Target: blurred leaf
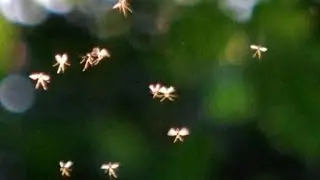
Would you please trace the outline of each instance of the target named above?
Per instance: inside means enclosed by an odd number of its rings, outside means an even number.
[[[6,73],[11,70],[10,69],[12,65],[15,61],[16,59],[14,58],[20,58],[14,55],[16,55],[20,53],[21,52],[13,52],[15,44],[16,46],[17,36],[17,30],[4,19],[2,18],[4,17],[0,17],[0,27],[1,31],[0,36],[0,44],[2,48],[0,50],[0,73]]]
[[[108,121],[102,122],[95,122],[92,128],[92,141],[93,145],[99,154],[103,154],[101,158],[111,158],[109,159],[100,159],[103,161],[118,161],[124,166],[128,166],[130,172],[134,172],[147,164],[150,156],[148,148],[146,141],[143,136],[136,127],[132,124],[125,122],[119,122],[109,119]]]
[[[295,3],[285,3],[278,1],[273,1],[261,7],[260,11],[256,14],[257,18],[256,21],[260,30],[262,30],[268,35],[272,37],[276,37],[279,41],[279,43],[283,43],[287,42],[292,43],[297,43],[302,40],[303,40],[309,36],[311,31],[312,23],[310,22],[310,18],[307,11],[302,10],[297,7]]]
[[[235,26],[231,21],[222,16],[222,14],[213,6],[196,6],[184,17],[173,24],[169,33],[169,46],[166,60],[169,65],[170,72],[177,81],[186,81],[189,83],[198,81],[198,78],[203,78],[215,63],[214,59],[222,52],[229,38],[233,33],[233,29]]]
[[[226,67],[222,67],[216,71],[213,82],[214,84],[210,85],[207,91],[208,93],[205,97],[204,101],[206,105],[206,109],[209,116],[215,118],[209,118],[214,120],[215,122],[226,123],[238,123],[251,117],[255,114],[255,97],[256,99],[254,92],[247,81],[242,77],[241,72],[237,68]]]
[[[214,166],[215,168],[215,162],[212,160],[215,159],[214,148],[212,144],[212,138],[206,137],[202,135],[204,134],[194,132],[191,137],[186,137],[186,141],[182,143],[178,143],[171,145],[175,147],[170,153],[172,158],[167,164],[165,164],[163,176],[159,176],[159,179],[172,180],[182,179],[185,180],[192,180],[196,179],[199,180],[210,179],[211,173],[215,171]]]

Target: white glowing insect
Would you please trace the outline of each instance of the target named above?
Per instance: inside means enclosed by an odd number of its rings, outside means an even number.
[[[62,161],[59,162],[61,174],[62,176],[66,176],[70,177],[70,171],[72,171],[71,167],[73,164],[73,162],[71,161],[67,161],[66,163]]]
[[[159,91],[161,87],[161,84],[157,83],[157,84],[154,85],[154,84],[149,85],[149,88],[151,92],[152,95],[153,93],[153,98],[157,98],[155,97],[160,98],[164,95],[159,94]]]
[[[107,57],[108,59],[111,56],[109,52],[105,49],[101,49],[101,51],[99,47],[95,47],[95,49],[94,47],[91,53],[90,53],[92,57],[97,58],[94,61],[94,65],[96,65],[103,59]]]
[[[165,99],[169,99],[170,101],[174,101],[174,99],[172,98],[177,97],[177,96],[173,94],[171,94],[175,92],[175,88],[172,86],[171,86],[167,88],[166,86],[162,86],[159,90],[159,94],[160,92],[162,96],[162,99],[159,101],[161,102],[165,100]]]
[[[260,52],[266,52],[268,49],[265,47],[263,47],[259,45],[251,45],[250,48],[256,51],[255,52],[253,55],[253,58],[257,56],[258,56],[259,59],[261,59],[262,53]]]
[[[37,80],[37,82],[35,88],[38,89],[41,85],[43,89],[46,90],[47,90],[47,83],[51,82],[50,81],[50,76],[44,73],[40,72],[41,73],[31,73],[33,74],[29,75],[29,79],[30,78],[33,80]]]
[[[181,137],[189,135],[189,130],[186,128],[184,127],[180,129],[178,128],[170,128],[167,134],[169,136],[175,136],[174,143],[178,140],[181,140],[179,141],[183,142],[183,138]]]
[[[105,173],[109,173],[108,174],[110,177],[110,179],[112,175],[113,177],[116,178],[117,178],[117,176],[115,170],[116,169],[120,166],[119,163],[113,163],[109,162],[108,164],[102,164],[101,169],[105,170]]]
[[[128,10],[131,14],[132,12],[132,10],[130,8],[128,2],[127,4],[127,0],[118,0],[118,4],[117,2],[113,7],[113,9],[114,9],[118,8],[124,15],[126,18],[127,12]]]
[[[82,57],[82,61],[79,63],[81,64],[85,63],[84,67],[82,71],[85,71],[89,66],[93,66],[94,65],[94,61],[95,61],[91,54],[92,53],[87,53],[87,55]]]
[[[63,55],[58,54],[56,55],[55,56],[55,60],[58,62],[54,64],[53,67],[57,66],[58,64],[59,66],[57,72],[58,75],[60,72],[64,73],[65,69],[66,66],[70,66],[70,64],[68,62],[68,58],[67,54],[63,54]]]

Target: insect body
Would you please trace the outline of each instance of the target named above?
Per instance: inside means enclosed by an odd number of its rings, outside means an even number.
[[[62,176],[66,176],[70,177],[70,171],[72,171],[71,167],[73,164],[73,162],[71,161],[67,161],[66,163],[62,161],[59,162],[61,174]]]
[[[90,53],[93,58],[94,56],[95,61],[94,59],[94,65],[96,65],[103,59],[107,57],[108,59],[111,56],[109,52],[105,49],[101,49],[101,51],[99,47],[95,47],[95,49],[94,47],[91,53]]]
[[[179,141],[183,142],[183,138],[181,137],[189,135],[189,130],[186,128],[180,128],[182,129],[176,128],[170,128],[167,134],[169,136],[175,136],[174,143],[178,140],[181,140]]]
[[[111,56],[109,52],[105,49],[101,49],[98,47],[94,47],[92,51],[86,54],[87,55],[82,57],[82,61],[79,63],[81,64],[85,63],[84,67],[82,71],[84,71],[88,69],[91,66],[97,65],[101,60],[107,57],[109,57]]]
[[[175,88],[172,86],[171,86],[167,88],[166,86],[162,86],[159,90],[159,92],[163,95],[161,100],[159,101],[161,102],[165,100],[165,99],[169,99],[170,101],[174,101],[174,99],[172,98],[177,97],[177,96],[173,94],[171,94],[175,92]]]
[[[33,74],[29,75],[29,79],[30,78],[33,80],[37,80],[37,82],[35,87],[37,90],[40,86],[45,90],[47,90],[47,83],[51,82],[50,81],[50,76],[44,73],[40,72],[41,73],[31,73]]]
[[[115,168],[116,170],[119,166],[119,163],[113,163],[109,162],[108,164],[102,164],[101,169],[105,170],[105,173],[109,173],[108,174],[110,177],[110,179],[112,175],[113,177],[116,178],[117,178],[117,176],[115,172]]]
[[[128,10],[131,14],[132,12],[132,10],[130,8],[128,2],[127,4],[127,0],[118,0],[118,4],[117,2],[113,7],[113,9],[114,9],[118,8],[124,15],[126,18],[127,12]]]
[[[61,71],[63,73],[65,69],[66,66],[70,66],[70,64],[66,61],[68,61],[68,57],[67,54],[63,54],[63,55],[58,54],[55,56],[55,60],[58,62],[54,64],[53,67],[57,66],[58,64],[59,66],[57,72],[58,75]]]
[[[266,52],[268,49],[265,47],[263,47],[259,45],[251,45],[250,48],[256,51],[255,52],[253,55],[253,58],[257,56],[258,56],[259,59],[261,59],[262,53],[260,52]]]

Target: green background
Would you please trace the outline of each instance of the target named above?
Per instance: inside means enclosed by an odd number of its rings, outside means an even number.
[[[108,12],[95,25],[82,27],[70,23],[62,16],[53,15],[45,22],[33,27],[28,27],[10,23],[4,19],[0,20],[1,32],[0,68],[2,79],[13,72],[26,76],[35,71],[42,71],[51,74],[51,80],[48,91],[37,90],[35,103],[29,110],[21,114],[14,114],[5,110],[1,110],[0,139],[1,154],[0,159],[1,173],[5,179],[65,179],[60,176],[58,162],[62,160],[72,160],[74,164],[71,179],[103,179],[108,178],[100,168],[101,164],[109,161],[121,163],[118,172],[119,179],[176,180],[235,180],[247,180],[318,179],[317,170],[320,151],[320,115],[318,109],[320,105],[320,45],[318,24],[319,20],[318,5],[307,1],[292,1],[282,0],[266,2],[256,6],[249,22],[241,23],[234,21],[219,9],[216,1],[205,1],[189,7],[172,7],[169,1],[158,1],[146,2],[138,0],[132,3],[133,14],[125,18],[114,12]],[[82,73],[81,56],[96,46],[110,50],[111,58],[103,61],[98,65]],[[157,82],[174,86],[177,90],[178,98],[173,102],[160,102],[152,98],[147,86]],[[56,69],[52,68],[55,53],[68,52],[71,65],[64,74],[56,75]],[[183,143],[172,144],[173,139],[166,135],[169,127],[188,127],[191,133]],[[19,42],[25,44],[27,63],[18,70],[11,68],[16,66],[12,60],[22,53],[12,53]],[[250,44],[260,44],[268,48],[260,60],[252,58],[253,51],[249,48]],[[151,19],[148,24],[141,20],[141,14]],[[108,38],[98,38],[94,32],[98,31]]]

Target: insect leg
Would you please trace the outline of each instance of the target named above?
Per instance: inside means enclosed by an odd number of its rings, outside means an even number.
[[[40,80],[37,80],[37,82],[35,88],[38,89],[40,85]]]
[[[132,12],[132,11],[128,6],[127,9],[131,14]]]
[[[115,170],[110,170],[111,173],[113,177],[117,178],[117,176],[115,172],[113,171]]]
[[[153,98],[162,98],[163,96],[163,95],[156,93],[154,93]]]
[[[99,65],[97,64],[101,61],[98,59],[93,62],[92,63],[92,64],[97,65]]]
[[[253,55],[252,57],[255,58],[257,56],[258,52],[258,49]]]
[[[179,139],[182,143],[183,142],[183,138],[180,136],[179,135]]]
[[[44,90],[47,90],[47,88],[46,84],[43,80],[40,82]]]
[[[86,60],[86,56],[82,57],[82,60],[80,62],[80,64],[83,64]]]
[[[88,67],[88,63],[90,62],[86,61],[85,65],[82,71],[85,71]]]
[[[57,74],[59,74],[61,70],[61,65],[60,65],[57,71]]]
[[[160,102],[164,101],[167,97],[165,95],[160,101]]]
[[[157,97],[158,96],[157,93],[153,93],[153,99]]]
[[[178,140],[180,136],[178,135],[177,135],[174,140],[174,143]]]
[[[258,51],[258,58],[261,59],[261,51]]]

